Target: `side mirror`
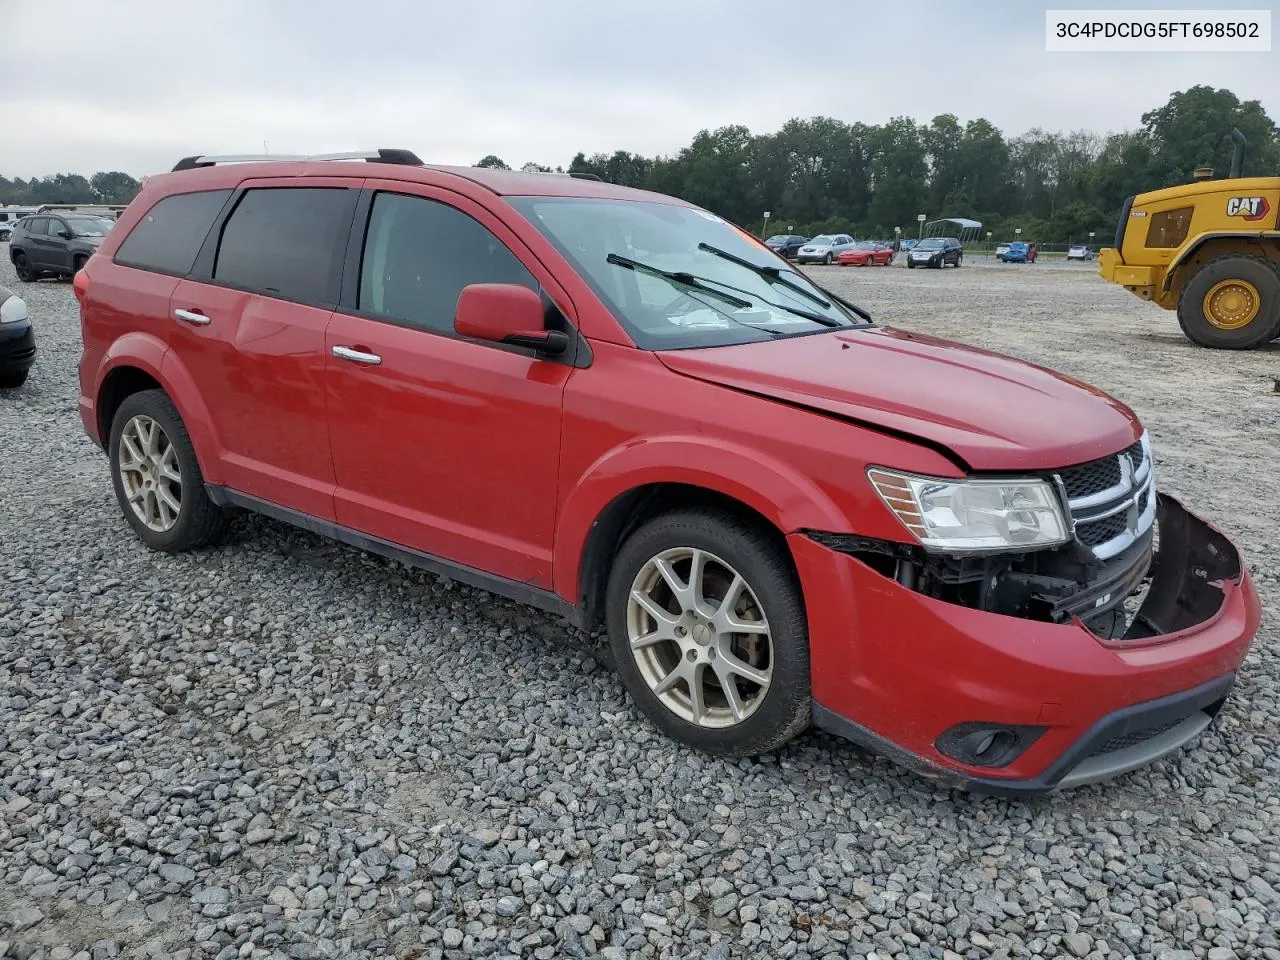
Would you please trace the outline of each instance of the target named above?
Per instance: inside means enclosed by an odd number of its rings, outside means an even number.
[[[513,284],[482,284],[467,285],[461,292],[456,309],[454,327],[458,334],[479,340],[527,347],[547,355],[561,355],[569,347],[569,338],[564,332],[546,329],[544,306],[539,294],[525,286]]]
[[[57,236],[63,239],[71,239],[73,235],[71,231],[67,229],[62,229],[57,232]]]

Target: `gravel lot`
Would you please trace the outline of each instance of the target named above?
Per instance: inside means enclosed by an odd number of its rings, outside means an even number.
[[[38,326],[40,358],[26,387],[0,396],[0,957],[34,960],[98,960],[109,957],[257,958],[578,957],[1117,957],[1280,959],[1280,675],[1274,619],[1265,624],[1231,705],[1194,750],[1107,784],[1028,804],[946,792],[826,735],[808,734],[774,758],[734,763],[707,760],[658,736],[625,699],[600,642],[546,616],[257,517],[239,520],[229,546],[179,558],[146,552],[118,514],[104,458],[81,433],[76,407],[79,318],[69,284],[17,285],[1,244],[0,282],[19,287]],[[1151,428],[1162,485],[1223,527],[1247,553],[1269,611],[1280,606],[1277,468],[1280,346],[1244,354],[1198,350],[1182,338],[1173,317],[1105,284],[1081,264],[1000,265],[974,257],[962,270],[814,269],[881,320],[990,347],[1074,373],[1127,400]]]

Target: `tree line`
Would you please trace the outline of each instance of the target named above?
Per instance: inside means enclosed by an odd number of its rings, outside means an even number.
[[[25,181],[19,177],[10,180],[0,175],[0,204],[34,206],[47,203],[88,204],[128,204],[140,190],[140,182],[127,173],[112,171],[95,173],[88,178],[78,174],[57,174]]]
[[[984,118],[963,122],[953,114],[940,114],[925,125],[901,116],[881,125],[847,123],[830,117],[796,118],[771,134],[754,134],[741,124],[703,131],[675,155],[649,157],[624,151],[575,155],[566,172],[592,174],[611,182],[679,196],[757,232],[764,228],[762,212],[770,211],[771,232],[817,233],[839,231],[870,238],[890,238],[899,226],[906,237],[915,234],[917,215],[978,219],[1000,240],[1021,228],[1023,238],[1044,242],[1083,241],[1091,231],[1108,238],[1126,196],[1191,180],[1196,167],[1212,166],[1220,177],[1230,168],[1233,126],[1242,130],[1250,144],[1244,168],[1245,175],[1280,175],[1278,128],[1258,101],[1241,101],[1229,90],[1198,86],[1173,94],[1164,105],[1143,114],[1137,130],[1105,135],[1088,131],[1050,132],[1038,127],[1018,136],[1007,136]],[[128,203],[141,186],[132,176],[115,170],[91,175],[59,174],[29,180],[0,178],[0,204]],[[489,154],[476,166],[508,168],[501,158]],[[566,173],[531,161],[520,169]]]
[[[1220,177],[1230,169],[1233,127],[1239,128],[1249,141],[1244,174],[1280,176],[1278,129],[1258,101],[1241,102],[1230,90],[1199,86],[1173,94],[1165,104],[1142,115],[1140,129],[1108,135],[1087,131],[1053,132],[1038,128],[1010,138],[983,118],[966,121],[945,113],[923,125],[903,116],[877,126],[823,117],[791,120],[773,134],[755,134],[740,124],[701,132],[674,156],[647,157],[623,151],[574,156],[567,172],[592,174],[611,182],[679,196],[757,232],[764,228],[762,212],[770,211],[770,232],[818,233],[840,231],[867,238],[892,238],[896,226],[913,237],[921,212],[931,219],[958,217],[980,220],[996,239],[1007,239],[1019,227],[1024,238],[1045,242],[1083,241],[1095,231],[1100,245],[1110,236],[1124,200],[1129,195],[1192,180],[1196,167],[1211,166]],[[476,165],[507,167],[500,158],[490,154]],[[531,162],[521,169],[549,170]]]

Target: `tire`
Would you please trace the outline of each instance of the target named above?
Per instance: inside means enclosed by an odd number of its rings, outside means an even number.
[[[824,265],[831,265],[833,261],[833,256],[829,252],[822,261]]]
[[[908,259],[907,263],[907,267],[910,269],[914,269],[915,267],[915,263],[909,259]]]
[[[632,700],[666,735],[711,755],[731,757],[752,756],[777,749],[807,728],[811,710],[807,623],[800,588],[788,555],[758,528],[729,513],[714,509],[690,509],[659,516],[633,533],[621,547],[610,574],[606,597],[606,623],[617,670]],[[654,563],[666,553],[670,571],[688,587],[691,577],[678,554],[700,550],[705,557],[700,589],[707,610],[705,595],[719,582],[721,597],[732,573],[740,575],[745,585],[737,600],[750,608],[733,614],[739,622],[760,617],[766,622],[766,653],[750,665],[749,636],[721,633],[688,614],[671,624],[671,636],[632,652],[631,631],[657,633],[658,621],[632,600],[633,589],[653,590],[666,601],[650,598],[650,603],[685,608]],[[692,720],[694,704],[688,676],[674,682],[669,691],[659,694],[652,688],[675,671],[693,670],[709,722]],[[735,713],[719,678],[732,662],[768,676],[767,687],[743,677],[730,677],[741,710]],[[647,578],[654,580],[651,589],[643,586]]]
[[[83,255],[77,255],[73,262],[73,270],[72,277],[83,269],[87,262],[88,257]]]
[[[38,276],[31,268],[24,252],[20,250],[13,254],[12,260],[18,279],[23,282],[35,282]]]
[[[1177,314],[1180,326],[1187,337],[1201,346],[1219,349],[1250,349],[1280,336],[1280,273],[1272,263],[1264,258],[1239,255],[1227,255],[1210,261],[1199,268],[1183,285],[1178,299]],[[1242,281],[1256,292],[1258,301],[1253,317],[1239,327],[1225,328],[1210,321],[1205,312],[1205,300],[1215,288],[1231,280]]]
[[[0,375],[0,389],[13,389],[22,386],[27,380],[30,372],[29,369],[18,373],[4,374]]]
[[[227,524],[226,514],[209,499],[193,446],[181,417],[163,390],[146,390],[128,396],[116,412],[109,435],[108,450],[114,490],[123,513],[143,543],[153,550],[172,553],[181,552],[214,543],[224,534]],[[133,476],[136,472],[121,469],[121,448],[126,428],[138,417],[158,425],[173,452],[180,478],[177,513],[170,526],[163,530],[151,528],[129,502],[124,475],[127,471]],[[153,507],[159,512],[158,496],[152,496]],[[168,482],[157,479],[152,482],[157,487]],[[155,477],[155,464],[149,464]]]

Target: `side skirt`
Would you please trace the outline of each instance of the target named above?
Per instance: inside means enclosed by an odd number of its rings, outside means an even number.
[[[474,568],[421,552],[222,486],[207,485],[206,490],[211,500],[219,506],[241,508],[299,527],[328,538],[359,548],[566,618],[575,626],[581,627],[580,609],[553,592],[523,582],[511,580]]]

